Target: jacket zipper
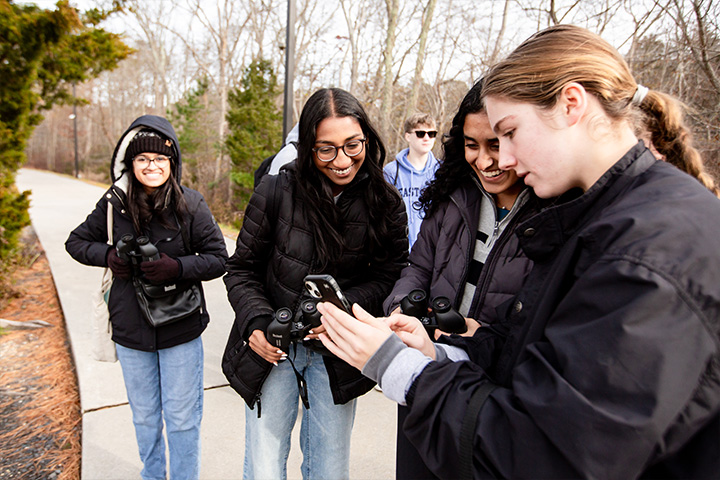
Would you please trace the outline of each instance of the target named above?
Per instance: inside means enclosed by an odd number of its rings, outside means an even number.
[[[261,418],[261,405],[262,387],[267,379],[271,371],[271,367],[264,375],[260,383],[259,390],[255,393],[251,406],[257,405],[258,409],[257,418]]]
[[[476,232],[472,232],[471,224],[466,215],[466,211],[462,208],[460,206],[453,196],[451,194],[450,199],[453,202],[460,212],[466,225],[468,226],[468,233],[470,240],[468,243],[468,249],[466,253],[466,258],[461,276],[460,286],[464,286],[465,281],[469,268],[470,263],[467,259],[471,259],[475,241]],[[460,287],[457,290],[453,305],[455,306],[459,306],[460,300],[464,290],[464,288]],[[474,230],[477,231],[477,226]]]
[[[260,389],[255,395],[253,402],[253,404],[257,405],[257,410],[258,408],[257,414],[257,418],[261,418],[261,398],[262,394]]]
[[[118,201],[120,205],[121,209],[121,213],[125,214],[127,209],[123,200],[121,196],[117,193],[116,189],[113,185],[111,188],[112,193]],[[154,351],[157,351],[157,329],[152,329],[152,344],[147,346]],[[107,202],[109,203],[109,208],[114,208],[111,202]]]
[[[480,283],[477,290],[480,296],[476,294],[472,304],[477,305],[475,298],[484,299],[489,289],[489,279],[494,271],[499,257],[499,253],[504,246],[508,243],[513,229],[517,224],[521,215],[521,211],[527,201],[525,201],[522,205],[518,206],[517,210],[512,216],[503,233],[493,246],[482,270]],[[496,221],[493,235],[496,235],[499,228],[500,223],[497,219],[497,211],[496,214]],[[523,190],[518,198],[524,194],[527,190]],[[477,315],[477,310],[473,314]]]

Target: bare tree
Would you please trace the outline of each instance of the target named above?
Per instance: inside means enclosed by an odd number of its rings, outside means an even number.
[[[506,30],[508,16],[509,12],[510,2],[512,0],[505,0],[504,5],[503,11],[501,19],[501,23],[500,28],[495,39],[494,46],[489,58],[488,61],[489,64],[494,64],[498,60],[501,50],[505,32]]]
[[[685,1],[673,0],[674,11],[671,15],[679,28],[682,39],[700,68],[720,99],[720,76],[718,75],[717,46],[720,39],[717,23],[718,7],[712,0],[697,0]],[[690,11],[685,10],[686,6]]]
[[[370,10],[370,3],[366,1],[340,0],[340,4],[347,27],[350,58],[350,76],[349,91],[353,93],[357,93],[359,76],[360,50],[358,43],[358,39],[363,28],[367,23],[368,13]]]
[[[173,14],[174,6],[166,2],[142,2],[138,0],[126,0],[124,5],[137,22],[139,29],[139,36],[145,40],[151,60],[150,64],[153,75],[153,79],[155,86],[155,113],[164,114],[169,101],[169,60],[173,55],[167,37],[169,32],[165,26],[169,24]]]
[[[385,44],[383,52],[383,59],[382,68],[383,74],[382,97],[380,116],[381,126],[381,130],[387,139],[390,131],[390,115],[392,107],[393,93],[393,54],[395,46],[396,36],[396,29],[398,22],[399,0],[385,0],[387,19],[387,24]]]
[[[411,83],[411,89],[408,102],[406,108],[406,117],[416,110],[419,89],[422,82],[422,75],[424,63],[427,40],[437,0],[428,0],[423,10],[421,28],[419,36],[417,57],[415,67],[414,76]]]
[[[248,15],[237,19],[236,12],[240,11],[237,0],[219,0],[213,13],[208,12],[204,3],[199,0],[188,0],[188,10],[194,20],[200,24],[211,45],[209,49],[201,48],[191,42],[187,31],[183,32],[174,29],[177,38],[184,43],[202,73],[209,78],[218,94],[219,98],[219,114],[217,120],[217,144],[223,146],[227,131],[226,115],[228,108],[228,92],[234,79],[232,62],[239,44],[242,38],[240,34],[249,21]],[[213,181],[216,185],[220,180],[223,173],[229,170],[228,161],[222,148],[219,148],[216,156]],[[231,182],[228,182],[228,189],[231,189]],[[209,55],[210,51],[214,54]]]

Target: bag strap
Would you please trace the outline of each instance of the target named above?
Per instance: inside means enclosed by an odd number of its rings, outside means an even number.
[[[490,382],[486,382],[479,387],[473,394],[469,402],[464,416],[460,434],[459,453],[460,469],[460,478],[473,480],[473,462],[474,440],[475,432],[477,424],[478,415],[482,406],[488,397],[498,386]]]
[[[107,233],[108,239],[107,243],[110,245],[114,245],[113,236],[113,207],[110,201],[108,199],[107,204],[107,223],[106,221],[107,229]]]

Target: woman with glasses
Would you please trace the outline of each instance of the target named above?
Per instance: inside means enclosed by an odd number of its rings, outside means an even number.
[[[384,179],[382,169],[386,150],[360,103],[348,92],[336,88],[319,90],[309,98],[300,115],[298,159],[284,167],[277,176],[265,176],[248,203],[235,254],[228,260],[225,283],[236,317],[225,352],[222,368],[233,386],[247,403],[244,478],[286,478],[286,463],[300,398],[303,402],[300,444],[303,453],[302,476],[307,479],[349,479],[350,438],[357,398],[375,385],[356,369],[325,351],[313,346],[323,327],[314,328],[306,339],[296,339],[285,352],[271,345],[265,337],[275,311],[284,306],[297,313],[302,301],[309,298],[304,289],[304,277],[309,274],[330,274],[335,278],[348,300],[381,315],[382,304],[407,261],[406,213],[401,197]]]
[[[181,186],[182,164],[178,140],[170,123],[162,117],[148,115],[137,118],[119,140],[111,162],[112,186],[103,196],[87,219],[71,233],[66,243],[66,250],[82,264],[111,268],[114,278],[107,302],[117,355],[121,365],[143,468],[141,474],[143,479],[167,479],[165,439],[163,433],[163,421],[167,428],[170,474],[171,479],[198,479],[200,464],[200,429],[203,407],[203,349],[201,335],[210,320],[202,297],[200,310],[165,326],[154,327],[144,318],[138,303],[134,281],[138,279],[170,289],[189,288],[194,283],[203,298],[201,282],[222,276],[227,255],[224,238],[201,194],[194,190]],[[159,259],[151,261],[128,257],[108,243],[108,223],[111,219],[113,242],[146,236],[159,252]]]

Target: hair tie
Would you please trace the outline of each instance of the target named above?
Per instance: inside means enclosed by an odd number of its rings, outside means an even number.
[[[640,84],[638,84],[635,92],[631,100],[631,104],[636,106],[640,106],[650,89]]]

